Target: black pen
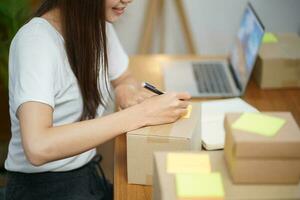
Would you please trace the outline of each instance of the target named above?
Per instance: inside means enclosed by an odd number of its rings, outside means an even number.
[[[144,82],[142,85],[144,88],[149,90],[158,95],[161,95],[165,93],[159,90],[154,86],[148,83]]]

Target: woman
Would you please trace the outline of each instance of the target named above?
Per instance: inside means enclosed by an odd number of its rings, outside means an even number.
[[[108,22],[115,22],[123,12],[131,0],[45,0],[37,12],[34,18],[21,28],[11,44],[9,65],[10,81],[9,85],[10,109],[12,128],[12,136],[9,147],[9,151],[5,166],[9,173],[6,195],[8,199],[42,199],[73,199],[101,199],[105,198],[103,189],[99,183],[99,177],[95,176],[95,169],[91,165],[91,161],[95,154],[95,147],[123,133],[148,125],[154,125],[173,122],[185,113],[191,95],[184,93],[174,93],[155,96],[143,90],[140,83],[133,78],[127,69],[128,59],[122,48],[112,27]],[[110,100],[110,84],[114,90],[118,103],[123,110],[103,117],[106,106]]]

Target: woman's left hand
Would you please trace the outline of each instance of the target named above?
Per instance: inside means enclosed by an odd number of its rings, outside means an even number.
[[[122,109],[124,109],[140,103],[149,98],[155,95],[151,92],[143,88],[142,87],[138,88],[133,85],[127,84],[122,84],[124,85],[119,85],[116,89],[115,87],[116,101],[118,106]]]

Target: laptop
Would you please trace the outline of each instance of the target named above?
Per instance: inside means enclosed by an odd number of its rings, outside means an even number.
[[[186,91],[190,93],[192,97],[233,97],[242,96],[245,91],[255,64],[264,33],[265,28],[264,27],[250,3],[248,3],[243,15],[238,33],[235,42],[228,60],[218,60],[196,61],[172,62],[162,63],[166,91],[175,91],[179,92]]]

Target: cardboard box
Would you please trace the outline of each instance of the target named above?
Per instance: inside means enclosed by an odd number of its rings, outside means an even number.
[[[260,184],[256,185],[252,184],[234,184],[231,179],[228,173],[224,157],[224,151],[208,151],[207,153],[209,156],[211,163],[212,172],[220,172],[222,176],[225,195],[226,200],[239,200],[243,199],[262,200],[269,200],[296,199],[300,199],[300,183],[297,185],[264,185]],[[154,158],[154,164],[153,187],[153,200],[176,200],[176,194],[175,175],[173,174],[167,173],[166,166],[167,168],[167,152],[156,152]],[[206,153],[205,151],[201,151],[200,154]]]
[[[296,87],[300,87],[300,37],[296,34],[277,34],[278,42],[276,43],[264,43],[261,48],[259,54],[255,68],[253,74],[256,81],[258,85],[262,88],[273,88]]]
[[[239,183],[274,184],[294,184],[299,183],[300,177],[300,133],[299,128],[290,112],[269,112],[264,114],[281,118],[287,120],[276,135],[272,137],[268,137],[231,128],[231,126],[242,114],[226,114],[225,119],[225,129],[226,133],[225,146],[225,156],[228,168],[234,183]]]
[[[196,197],[182,198],[178,197],[177,193],[176,184],[176,173],[171,173],[173,172],[168,171],[168,156],[176,152],[155,152],[154,155],[154,164],[153,187],[153,200],[177,200],[181,199],[202,200],[210,199],[208,200],[220,200],[224,199],[224,190],[222,196],[200,197]],[[188,157],[203,156],[207,156],[209,164],[209,172],[203,171],[201,169],[197,172],[193,170],[189,172],[195,165],[190,168],[187,166],[184,167],[184,163],[181,167],[186,168],[181,170],[177,169],[184,172],[178,173],[181,175],[185,175],[189,174],[193,175],[202,174],[207,175],[215,173],[217,171],[211,171],[211,164],[210,157],[206,151],[206,153],[202,152],[180,152],[181,156],[187,155]],[[188,162],[188,165],[193,165],[193,162]],[[195,184],[193,187],[197,187]],[[224,182],[222,181],[221,185]],[[223,184],[221,187],[223,188]],[[200,192],[201,193],[204,191]]]
[[[133,131],[127,133],[127,171],[128,183],[133,184],[152,185],[153,163],[153,153],[156,151],[172,151],[195,150],[201,150],[200,123],[200,108],[198,104],[192,102],[192,110],[190,114],[190,118],[186,119],[180,119],[174,123],[156,126],[147,127],[143,128]]]

